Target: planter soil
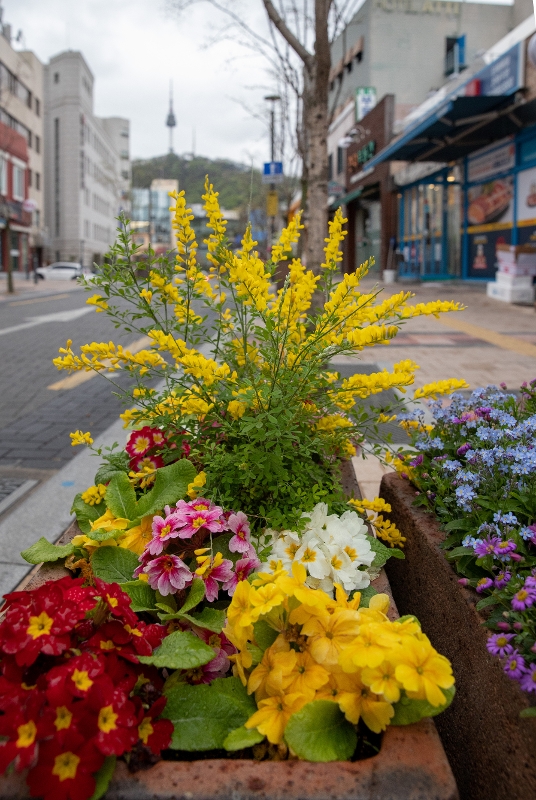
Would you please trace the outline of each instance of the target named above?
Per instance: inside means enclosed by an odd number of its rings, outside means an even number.
[[[499,659],[489,654],[486,648],[487,629],[482,626],[483,618],[474,608],[480,597],[471,589],[460,587],[456,574],[438,545],[446,538],[434,516],[412,505],[416,490],[394,472],[383,477],[380,494],[392,507],[390,518],[407,538],[405,546],[406,561],[391,559],[385,567],[400,614],[414,613],[436,649],[451,661],[456,679],[457,692],[451,707],[436,718],[436,723],[456,779],[462,800],[525,800],[536,797],[536,718],[519,718],[519,712],[531,704],[528,695],[504,674]]]

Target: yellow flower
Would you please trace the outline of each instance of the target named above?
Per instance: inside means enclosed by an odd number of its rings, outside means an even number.
[[[80,430],[78,430],[73,433],[70,433],[71,443],[72,446],[76,446],[82,444],[90,446],[94,442],[89,432],[84,433]]]
[[[425,699],[432,705],[436,707],[445,703],[446,698],[440,688],[447,689],[453,686],[454,682],[451,666],[447,658],[437,653],[426,637],[420,639],[405,636],[393,656],[393,661],[396,665],[395,674],[397,679],[402,685],[408,696],[413,699]]]
[[[120,547],[130,550],[140,556],[152,537],[152,523],[153,515],[142,517],[140,524],[127,530],[125,535],[121,537],[119,543]]]
[[[313,699],[315,692],[326,684],[329,680],[330,674],[325,668],[315,662],[311,655],[307,652],[296,653],[296,661],[294,669],[291,675],[294,678],[288,688],[289,693],[295,692],[299,692],[305,695],[310,695],[310,699]]]
[[[237,420],[243,416],[247,408],[246,403],[238,400],[233,400],[228,403],[227,410],[231,415],[234,420]]]
[[[292,694],[269,697],[260,701],[258,709],[245,724],[246,729],[256,728],[260,733],[266,736],[271,744],[279,744],[282,740],[287,723],[291,716],[302,708],[309,699],[304,695],[297,692]]]
[[[205,486],[206,482],[206,474],[203,470],[197,474],[197,475],[192,482],[188,485],[187,489],[187,493],[190,499],[195,499],[199,494],[200,489]]]
[[[92,531],[102,530],[106,531],[121,530],[126,530],[129,521],[124,518],[116,518],[108,508],[105,513],[96,520],[90,522],[90,526]]]
[[[297,653],[291,649],[287,641],[277,641],[266,650],[261,661],[252,672],[249,678],[247,686],[249,695],[254,692],[257,703],[268,696],[283,694],[294,680],[293,672],[297,661]]]
[[[456,391],[469,388],[469,384],[464,379],[446,379],[424,385],[424,386],[415,390],[414,399],[420,399],[424,398],[437,399],[438,396],[451,394]]]
[[[393,664],[387,661],[385,661],[375,668],[364,668],[361,674],[362,681],[365,685],[370,687],[371,691],[377,695],[382,695],[387,702],[396,703],[400,698],[400,685],[395,676],[395,668]]]
[[[86,300],[86,304],[95,306],[96,313],[103,312],[109,308],[108,304],[103,297],[98,294],[96,294]]]
[[[345,609],[336,609],[331,615],[327,614],[312,618],[302,626],[302,634],[309,638],[309,651],[314,659],[319,663],[328,667],[333,667],[338,663],[340,654],[355,638],[359,632],[358,612]]]
[[[257,619],[261,616],[268,613],[271,609],[281,604],[285,598],[283,591],[274,583],[266,584],[257,589],[252,592],[250,601],[252,606],[251,615],[253,620]]]
[[[341,691],[336,698],[339,706],[350,723],[357,724],[361,717],[365,723],[373,732],[378,733],[385,730],[394,714],[393,706],[377,695],[361,681],[358,675],[347,676],[348,681],[346,691]]]
[[[105,496],[107,487],[103,484],[97,484],[89,487],[86,491],[81,494],[81,499],[87,504],[91,506],[98,505],[101,503]]]
[[[152,299],[153,293],[151,290],[144,289],[143,288],[139,294],[140,298],[144,299],[148,303],[150,304]]]

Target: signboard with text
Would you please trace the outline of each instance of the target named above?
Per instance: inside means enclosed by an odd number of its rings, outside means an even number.
[[[355,109],[356,121],[359,122],[376,106],[376,98],[377,100],[376,89],[373,87],[357,87],[355,97]]]
[[[264,163],[263,168],[262,183],[281,183],[283,180],[283,162],[272,161]]]

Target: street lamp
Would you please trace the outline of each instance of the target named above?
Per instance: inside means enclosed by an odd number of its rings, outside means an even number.
[[[281,96],[274,94],[265,96],[265,100],[271,103],[270,114],[270,158],[271,162],[275,162],[275,103],[281,100]],[[275,232],[275,215],[271,215],[271,227],[270,225],[271,236],[270,243],[273,243]],[[272,197],[275,192],[275,184],[273,181],[270,185],[270,193]]]

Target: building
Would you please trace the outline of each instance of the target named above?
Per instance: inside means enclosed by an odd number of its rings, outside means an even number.
[[[524,246],[536,253],[536,68],[527,57],[528,44],[536,28],[534,13],[481,56],[482,68],[469,70],[454,83],[448,83],[405,119],[402,132],[367,161],[366,168],[371,175],[390,163],[398,205],[398,248],[401,259],[398,272],[401,278],[491,280],[495,275],[499,252],[510,251],[511,246]]]
[[[44,226],[43,111],[43,66],[33,52],[15,50],[12,45],[11,25],[0,23],[0,270],[7,271],[10,256],[12,269],[27,272],[42,264],[46,233]]]
[[[86,267],[102,263],[104,256],[115,239],[116,218],[122,210],[128,211],[128,189],[130,182],[129,121],[121,118],[98,118],[94,112],[94,77],[81,52],[66,51],[52,58],[45,68],[45,151],[46,219],[50,240],[48,259],[77,261]]]
[[[142,252],[147,252],[150,244],[156,255],[162,255],[175,248],[172,224],[172,213],[169,209],[173,202],[168,193],[178,190],[178,181],[174,179],[153,179],[150,188],[133,188],[131,194],[132,199],[130,217],[134,243],[140,247]]]

